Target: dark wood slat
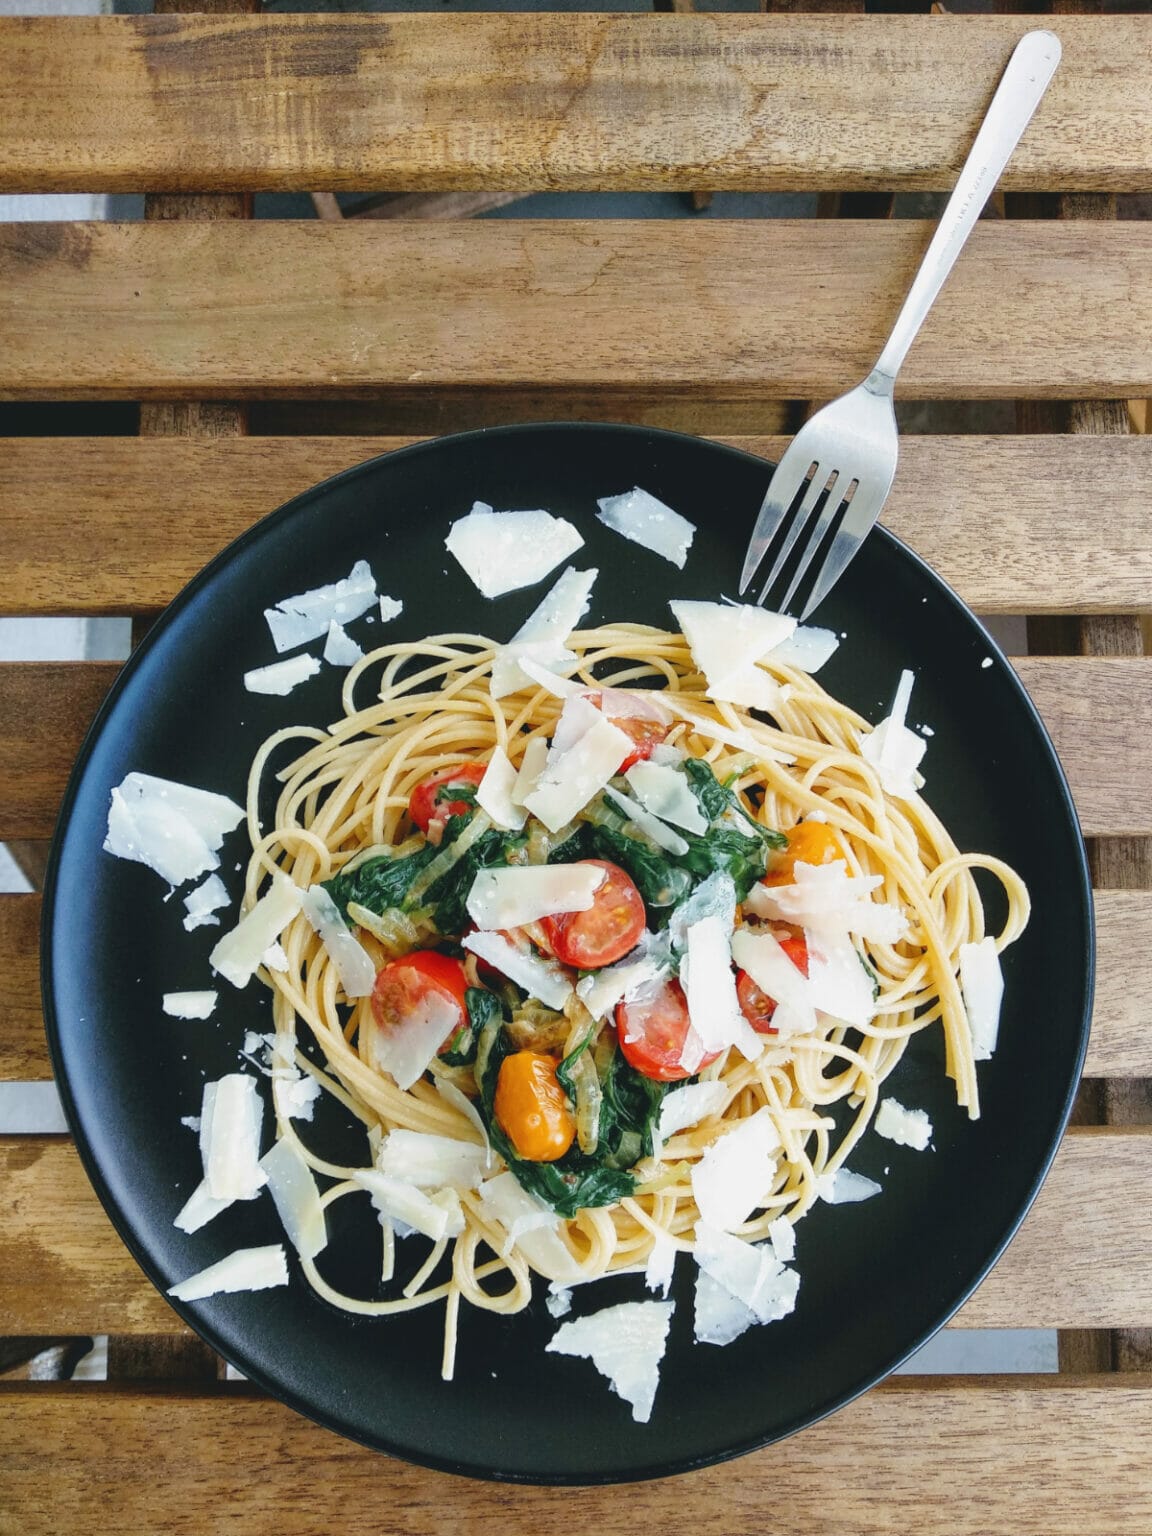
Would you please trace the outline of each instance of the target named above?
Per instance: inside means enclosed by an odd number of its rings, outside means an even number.
[[[609,396],[653,389],[696,399],[782,399],[830,397],[863,375],[874,360],[928,239],[930,226],[908,221],[713,221],[694,223],[604,220],[454,223],[258,222],[6,225],[0,228],[0,398],[198,398],[425,395],[528,386],[544,393],[599,389]],[[1152,393],[1152,307],[1142,301],[1152,254],[1152,230],[1136,222],[1109,226],[984,221],[910,353],[901,381],[904,398],[1136,396]]]
[[[0,895],[0,1082],[44,1080],[52,1076],[41,1014],[38,955],[41,903],[39,895]]]
[[[84,735],[120,667],[111,663],[66,662],[62,663],[17,663],[0,665],[0,784],[4,789],[0,810],[0,838],[44,838],[52,834],[64,787]]]
[[[371,16],[5,18],[0,32],[0,191],[504,190],[587,189],[845,190],[940,189],[950,186],[1015,41],[1029,24],[1020,17],[458,14]],[[1144,68],[1152,43],[1147,17],[1063,20],[1064,64],[1005,175],[1007,186],[1141,191],[1152,187],[1152,120]]]

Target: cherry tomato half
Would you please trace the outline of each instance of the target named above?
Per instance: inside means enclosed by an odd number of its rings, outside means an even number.
[[[594,969],[614,963],[634,948],[645,929],[646,917],[643,900],[635,884],[624,870],[611,862],[593,859],[578,862],[599,867],[606,873],[594,894],[593,905],[585,911],[563,913],[543,918],[541,924],[554,954],[562,963],[586,970]]]
[[[646,1077],[663,1082],[680,1081],[717,1058],[718,1053],[707,1054],[692,1072],[683,1067],[681,1060],[690,1025],[687,1001],[679,980],[668,980],[655,994],[617,1004],[615,1017],[620,1049],[631,1066]]]
[[[417,951],[390,962],[378,972],[371,999],[373,1015],[381,1029],[392,1029],[403,1025],[405,1021],[419,1011],[421,1004],[434,993],[455,1007],[456,1016],[441,1049],[448,1045],[468,1020],[466,1002],[467,978],[462,961],[436,951]]]
[[[500,1066],[493,1104],[495,1116],[521,1158],[536,1162],[551,1162],[563,1156],[572,1144],[576,1127],[565,1092],[558,1079],[555,1060],[548,1054],[522,1050],[506,1057]]]
[[[747,972],[739,968],[737,972],[736,988],[739,1005],[745,1018],[758,1033],[773,1034],[778,1033],[770,1022],[777,1008],[777,1001],[764,993]],[[804,937],[790,937],[781,941],[781,946],[796,967],[807,977],[808,973],[808,952]]]
[[[794,883],[794,867],[798,862],[813,865],[821,865],[845,859],[845,851],[838,832],[826,823],[814,821],[802,821],[787,832],[788,847],[773,854],[770,859],[768,870],[762,883],[768,886],[778,886]]]
[[[474,809],[474,797],[467,799],[454,799],[451,794],[452,787],[459,786],[473,792],[485,775],[487,764],[471,762],[451,766],[437,771],[420,781],[410,795],[408,813],[411,820],[422,831],[427,833],[432,822],[437,821],[444,823],[452,816],[466,813]]]
[[[639,761],[649,758],[654,748],[666,739],[670,726],[656,719],[636,716],[625,716],[612,713],[610,700],[606,706],[603,694],[589,694],[591,701],[606,714],[610,721],[634,743],[634,748],[619,766],[617,772],[622,773]]]

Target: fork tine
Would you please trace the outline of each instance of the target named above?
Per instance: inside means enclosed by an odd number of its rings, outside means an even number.
[[[861,483],[857,488],[846,515],[829,548],[801,614],[800,622],[804,622],[834,586],[860,547],[875,521],[887,496],[887,487],[878,488],[874,486],[867,492]]]
[[[816,504],[828,483],[829,473],[818,464],[800,504],[793,516],[784,541],[757,601],[762,606],[770,590],[778,578],[791,552],[809,520]],[[781,612],[787,607],[785,603],[780,605]]]
[[[772,475],[749,543],[742,570],[738,594],[743,596],[781,526],[814,461],[811,454],[797,453],[795,440],[785,452]]]
[[[833,480],[833,484],[821,513],[813,527],[810,535],[780,606],[780,612],[787,612],[790,603],[822,542],[839,508],[843,505],[845,491],[839,489],[841,482],[838,476]]]

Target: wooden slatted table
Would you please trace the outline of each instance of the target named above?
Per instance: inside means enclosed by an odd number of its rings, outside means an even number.
[[[250,223],[239,193],[268,190],[433,192],[586,189],[885,192],[947,188],[1024,18],[796,14],[172,16],[0,20],[0,190],[172,193],[144,224],[0,226],[0,399],[150,401],[140,438],[6,438],[0,490],[0,614],[153,615],[224,542],[313,481],[412,436],[488,421],[587,415],[678,425],[776,456],[785,402],[836,394],[869,365],[926,239],[922,224],[881,220],[732,222]],[[1152,438],[1080,430],[1126,424],[1124,409],[1075,407],[1057,435],[909,438],[885,519],[981,612],[1025,614],[1055,652],[1017,661],[1068,768],[1083,826],[1095,843],[1100,977],[1082,1108],[1025,1228],[953,1326],[1058,1328],[1074,1372],[1032,1377],[900,1377],[783,1446],[673,1482],[579,1494],[580,1526],[612,1532],[689,1520],[703,1532],[1122,1533],[1152,1530],[1152,1378],[1139,1368],[1152,1310],[1152,1133],[1145,1083],[1152,1078],[1152,669],[1135,616],[1152,611]],[[456,1481],[378,1457],[313,1426],[243,1385],[220,1383],[113,1234],[66,1137],[0,1137],[0,1336],[110,1335],[119,1369],[106,1384],[0,1381],[0,1532],[179,1531],[530,1532],[544,1523],[558,1495]],[[1145,222],[1010,217],[985,222],[908,359],[904,397],[1084,402],[1152,396],[1152,231]],[[1058,16],[1065,62],[1005,180],[1010,216],[1024,194],[1152,191],[1152,19]],[[116,668],[76,662],[0,665],[0,839],[47,839],[75,748]],[[0,897],[0,1081],[48,1078],[36,979],[37,895]],[[243,404],[293,400],[307,435],[243,436]],[[173,1374],[156,1377],[156,1339]]]

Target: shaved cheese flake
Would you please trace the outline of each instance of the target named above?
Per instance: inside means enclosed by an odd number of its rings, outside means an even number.
[[[792,1260],[795,1255],[796,1241],[794,1224],[785,1216],[779,1216],[769,1223],[767,1230],[774,1254],[779,1262],[783,1264]]]
[[[525,805],[550,831],[555,832],[572,820],[608,783],[635,747],[631,739],[608,720],[588,700],[577,697],[568,700],[561,715],[545,767],[535,790],[525,798]]]
[[[674,1276],[675,1260],[679,1249],[666,1231],[659,1229],[653,1236],[653,1243],[644,1272],[645,1285],[647,1289],[654,1292],[659,1290],[666,1299]]]
[[[551,666],[544,665],[532,652],[532,648],[526,647],[519,652],[518,664],[524,675],[551,696],[564,700],[583,695],[587,692],[586,685],[570,680],[560,672],[565,663],[561,662],[559,652],[549,652],[547,659],[551,662]],[[578,660],[573,653],[563,653],[570,656],[573,664]]]
[[[736,1046],[748,1060],[755,1060],[764,1049],[765,1039],[754,1031],[744,1016],[738,1002],[729,941],[730,929],[718,915],[709,915],[687,928],[687,948],[680,965],[679,975],[686,997],[691,1025],[682,1056],[682,1064],[690,1073],[696,1071],[705,1056]]]
[[[826,1203],[834,1205],[860,1202],[870,1199],[881,1192],[881,1186],[867,1177],[844,1168],[840,1168],[834,1172],[822,1175],[815,1181],[818,1198]]]
[[[650,761],[641,760],[627,769],[625,776],[630,786],[645,809],[662,820],[697,835],[707,832],[708,824],[684,774],[673,767]]]
[[[251,692],[267,695],[286,696],[300,684],[320,671],[320,661],[306,652],[276,663],[246,672],[243,679],[245,688]]]
[[[883,882],[882,875],[849,877],[844,859],[815,866],[799,860],[795,865],[793,884],[769,887],[760,883],[749,893],[748,908],[757,915],[800,925],[809,930],[833,934],[847,932],[877,943],[893,944],[905,937],[908,931],[908,919],[898,908],[872,899],[872,894]]]
[[[726,1107],[730,1096],[730,1091],[722,1081],[702,1081],[686,1084],[666,1094],[661,1104],[656,1133],[662,1143],[679,1132],[708,1118],[721,1114]]]
[[[323,655],[323,660],[332,665],[350,667],[363,658],[364,652],[360,645],[348,635],[343,626],[335,620],[331,620],[328,626]]]
[[[286,875],[276,874],[266,892],[232,930],[221,938],[209,956],[209,963],[215,971],[237,987],[245,986],[261,963],[266,950],[274,943],[300,909],[303,893]]]
[[[425,1190],[452,1187],[461,1192],[479,1188],[488,1161],[485,1146],[435,1134],[395,1129],[382,1140],[375,1163],[382,1173]]]
[[[875,1012],[873,978],[863,965],[859,953],[846,935],[829,935],[813,930],[806,934],[808,953],[809,999],[817,1010],[844,1023],[859,1026],[870,1022]]]
[[[558,1320],[566,1315],[571,1311],[572,1299],[571,1289],[562,1288],[549,1293],[545,1300],[545,1305],[549,1315]]]
[[[428,989],[413,1006],[399,1029],[380,1028],[373,1015],[366,1015],[361,1026],[361,1053],[369,1065],[392,1076],[399,1088],[406,1090],[419,1080],[433,1059],[460,1024],[460,1012],[457,1004],[437,989]]]
[[[528,686],[534,679],[520,664],[522,658],[527,658],[539,668],[562,673],[579,659],[565,647],[565,641],[588,611],[591,589],[598,574],[596,568],[580,572],[568,566],[536,609],[515,634],[509,644],[499,649],[494,659],[490,684],[492,698],[499,699]]]
[[[201,1300],[216,1294],[263,1290],[287,1284],[289,1279],[285,1248],[280,1244],[236,1250],[223,1259],[170,1288],[167,1294],[181,1301]]]
[[[214,1010],[218,995],[215,990],[205,990],[162,994],[162,1010],[172,1017],[189,1020],[201,1020],[209,1018]]]
[[[145,864],[174,887],[220,866],[217,854],[225,836],[244,818],[244,811],[228,797],[134,771],[112,790],[104,850],[120,858]]]
[[[297,1072],[286,1074],[279,1070],[273,1070],[273,1100],[277,1115],[282,1118],[297,1118],[309,1121],[313,1120],[314,1106],[322,1091],[320,1083],[310,1075]]]
[[[330,893],[321,885],[312,885],[300,899],[300,908],[306,919],[321,939],[335,967],[345,994],[349,999],[370,995],[375,984],[376,968],[373,961],[349,927]]]
[[[477,1131],[484,1154],[486,1168],[491,1169],[493,1162],[493,1154],[488,1130],[475,1105],[461,1089],[445,1078],[437,1077],[434,1082],[434,1086],[441,1097],[456,1109]]]
[[[798,669],[811,675],[819,671],[839,647],[839,639],[833,631],[818,627],[807,626],[796,628],[790,635],[774,646],[764,659],[771,663]]]
[[[650,1417],[659,1378],[659,1370],[675,1305],[671,1302],[646,1301],[620,1304],[563,1324],[546,1347],[547,1351],[588,1359],[608,1380],[614,1392],[630,1404],[634,1421],[646,1424]]]
[[[218,875],[211,874],[183,898],[187,915],[183,920],[183,926],[187,932],[204,925],[219,925],[220,919],[212,914],[230,904],[230,896]]]
[[[263,1108],[255,1078],[235,1072],[204,1086],[201,1115],[200,1147],[205,1179],[209,1194],[216,1200],[254,1199],[267,1181],[259,1163],[259,1147]]]
[[[772,1020],[774,1029],[783,1037],[812,1031],[816,1025],[816,1008],[810,983],[776,938],[769,932],[754,933],[739,929],[732,937],[731,952],[736,965],[748,973],[755,985],[778,1005]]]
[[[683,601],[669,603],[689,645],[694,660],[705,677],[711,698],[770,711],[780,702],[779,685],[755,664],[796,629],[794,619],[747,604],[731,604]]]
[[[515,1229],[514,1242],[535,1269],[553,1282],[563,1285],[575,1283],[582,1278],[582,1269],[558,1234],[559,1219],[552,1210],[523,1189],[512,1172],[506,1171],[485,1182],[479,1190],[484,1216],[500,1224],[510,1237]]]
[[[978,1061],[991,1059],[996,1048],[1004,983],[995,939],[989,936],[978,942],[962,944],[959,950],[960,982],[973,1045],[973,1057]]]
[[[686,947],[688,930],[693,924],[711,916],[719,917],[727,930],[731,930],[735,922],[736,890],[733,879],[726,870],[715,871],[699,884],[691,894],[674,909],[667,931],[672,946],[679,951]]]
[[[279,942],[274,942],[264,952],[261,957],[261,962],[267,969],[281,973],[287,972],[289,968],[289,961],[286,953]]]
[[[287,1236],[302,1258],[313,1258],[327,1246],[327,1236],[325,1216],[313,1173],[295,1142],[286,1137],[277,1142],[261,1160],[261,1166],[267,1178],[269,1189]]]
[[[928,1149],[933,1132],[932,1122],[924,1111],[907,1109],[893,1098],[888,1097],[880,1101],[874,1124],[877,1134],[897,1144],[921,1151]]]
[[[698,1266],[752,1313],[756,1322],[763,1323],[779,1320],[793,1312],[799,1285],[799,1275],[783,1267],[770,1244],[751,1244],[725,1231],[713,1228],[705,1223],[697,1223],[694,1253]]]
[[[386,623],[392,621],[401,616],[404,606],[403,601],[386,595],[381,595],[379,601],[379,609],[381,621]]]
[[[598,500],[598,519],[619,534],[661,556],[683,570],[695,531],[695,525],[642,488],[636,486],[631,491]]]
[[[634,690],[604,687],[596,690],[598,705],[604,715],[613,720],[630,719],[650,720],[665,725],[671,724],[673,718],[663,701],[661,694],[653,689]]]
[[[694,1335],[696,1342],[722,1346],[730,1343],[757,1324],[756,1314],[736,1298],[704,1269],[698,1267],[694,1295]]]
[[[571,980],[558,964],[527,950],[522,950],[499,933],[482,931],[466,935],[461,941],[462,947],[475,954],[548,1007],[561,1009],[573,991]]]
[[[515,784],[511,792],[511,798],[514,805],[524,808],[525,800],[536,788],[548,758],[548,742],[542,737],[533,737],[527,744],[518,770]]]
[[[689,846],[686,840],[648,810],[640,802],[608,785],[604,791],[606,798],[625,814],[637,828],[644,832],[657,846],[677,856],[688,852]]]
[[[596,972],[591,972],[581,978],[576,987],[577,994],[593,1017],[598,1020],[605,1018],[620,1002],[631,998],[648,985],[662,976],[666,968],[666,963],[659,954],[651,953],[637,958],[628,958]]]
[[[510,830],[521,830],[527,818],[526,810],[515,804],[512,797],[517,781],[517,772],[501,747],[496,746],[476,792],[476,801],[497,826]]]
[[[693,1192],[702,1222],[724,1231],[729,1231],[744,1223],[770,1193],[776,1171],[776,1155],[780,1142],[769,1109],[763,1108],[747,1119],[740,1122],[710,1146],[693,1169],[691,1177]]]
[[[541,510],[496,512],[478,501],[469,514],[455,521],[444,544],[483,595],[490,598],[537,583],[585,543],[572,523]]]
[[[174,1220],[173,1225],[188,1234],[195,1233],[233,1203],[230,1198],[218,1199],[212,1196],[206,1180],[201,1180]]]
[[[895,798],[909,799],[917,793],[919,776],[917,770],[926,750],[926,741],[906,726],[905,721],[914,675],[910,670],[902,673],[890,713],[860,743],[860,754],[874,767],[884,792]]]
[[[435,1242],[460,1235],[464,1229],[464,1220],[457,1193],[454,1189],[444,1188],[429,1196],[412,1183],[391,1177],[374,1169],[355,1169],[352,1174],[353,1181],[369,1193],[374,1207],[382,1218],[402,1223]]]
[[[596,891],[606,878],[604,868],[592,863],[485,868],[477,872],[466,900],[467,912],[479,929],[487,930],[509,929],[562,913],[587,911],[593,906]]]
[[[360,616],[378,600],[375,579],[367,562],[362,560],[355,563],[348,577],[281,601],[275,607],[263,611],[278,653],[291,650],[327,632],[332,621],[342,625]]]

